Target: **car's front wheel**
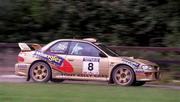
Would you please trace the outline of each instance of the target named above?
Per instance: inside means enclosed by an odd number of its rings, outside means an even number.
[[[48,82],[51,78],[51,70],[48,64],[47,64],[43,62],[37,62],[33,64],[30,69],[30,75],[33,81],[36,82]]]
[[[123,65],[116,67],[114,71],[113,69],[112,78],[114,82],[115,83],[119,85],[126,86],[130,86],[134,83],[135,79],[135,75],[133,69],[128,66],[124,65]]]

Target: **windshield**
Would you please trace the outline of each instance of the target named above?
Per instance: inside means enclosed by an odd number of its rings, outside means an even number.
[[[106,46],[102,44],[98,44],[97,46],[107,54],[114,57],[119,57],[119,54],[114,51]]]

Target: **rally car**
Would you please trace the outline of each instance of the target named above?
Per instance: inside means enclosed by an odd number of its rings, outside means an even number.
[[[53,81],[57,79],[61,81],[66,80],[92,80],[105,81],[119,85],[125,86],[138,85],[142,85],[149,81],[154,81],[159,79],[159,66],[156,64],[147,60],[141,59],[136,59],[132,57],[126,57],[120,56],[115,52],[106,46],[100,43],[97,43],[96,39],[90,38],[84,39],[62,39],[56,40],[42,47],[38,44],[33,44],[30,46],[25,43],[18,43],[21,50],[18,56],[18,62],[15,66],[15,72],[17,75],[26,76],[28,82],[31,78],[35,82],[44,82]]]

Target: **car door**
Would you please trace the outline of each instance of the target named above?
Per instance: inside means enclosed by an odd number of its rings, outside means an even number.
[[[75,41],[71,42],[68,53],[67,57],[66,55],[66,60],[68,60],[70,62],[74,69],[74,73],[79,75],[83,74],[84,75],[90,75],[103,76],[107,76],[108,74],[108,70],[109,62],[107,57],[106,56],[100,57],[100,55],[103,55],[99,53],[103,53],[100,50],[95,47],[96,46],[92,44],[87,42],[80,42]]]
[[[69,45],[70,42],[68,41],[60,41],[56,43],[49,48],[46,53],[48,56],[49,61],[52,68],[59,71],[66,73],[73,73],[73,68],[72,66],[66,59],[67,54]]]

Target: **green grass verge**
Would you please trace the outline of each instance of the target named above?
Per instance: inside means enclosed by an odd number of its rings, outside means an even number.
[[[145,87],[124,87],[105,85],[92,85],[68,84],[56,84],[52,83],[44,84],[36,84],[32,83],[22,84],[18,83],[14,84],[8,83],[1,83],[0,86],[0,102],[179,102],[180,100],[180,90],[164,89],[153,88]]]

